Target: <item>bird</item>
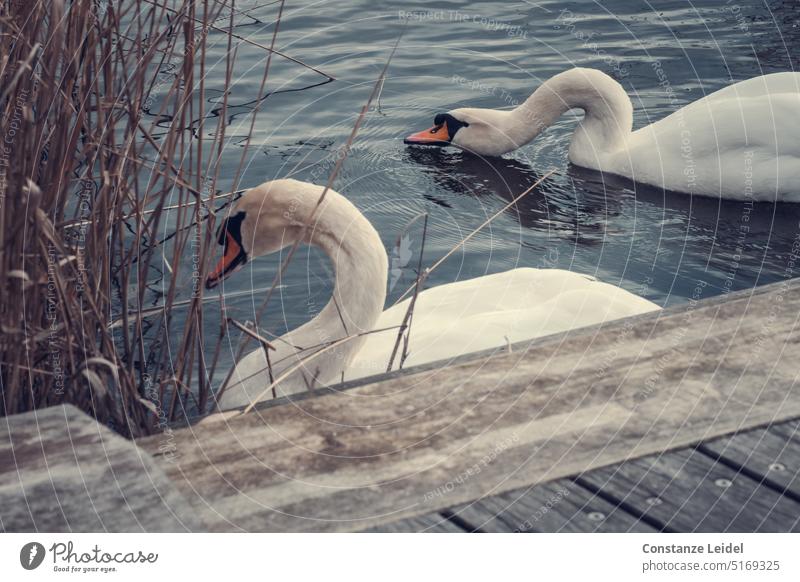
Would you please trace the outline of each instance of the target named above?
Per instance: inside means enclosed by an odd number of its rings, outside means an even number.
[[[432,287],[384,310],[387,295],[388,257],[379,234],[365,216],[346,197],[332,189],[292,179],[277,179],[248,190],[233,206],[217,231],[217,239],[224,249],[221,257],[206,278],[205,287],[212,290],[254,259],[300,243],[319,247],[332,263],[335,279],[331,299],[313,319],[245,355],[235,366],[217,401],[221,411],[238,408],[262,400],[294,394],[386,372],[389,368],[410,367],[624,317],[661,309],[657,305],[624,289],[569,270],[524,267]],[[411,301],[415,301],[405,349],[402,342],[390,367],[390,359]]]
[[[633,105],[623,87],[610,76],[596,69],[576,67],[557,74],[540,85],[527,100],[511,110],[460,108],[435,115],[433,127],[407,136],[404,143],[418,145],[452,145],[482,156],[502,156],[530,142],[569,109],[582,109],[585,114],[572,135],[568,160],[575,165],[681,193],[747,201],[800,202],[800,72],[782,72],[757,77],[735,83],[693,102],[652,124],[633,131]]]

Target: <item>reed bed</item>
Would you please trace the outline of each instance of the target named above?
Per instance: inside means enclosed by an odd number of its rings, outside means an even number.
[[[214,72],[230,86],[236,61],[235,19],[242,15],[232,1],[129,0],[5,0],[0,8],[0,95],[2,122],[0,156],[0,414],[7,415],[70,402],[128,437],[152,433],[185,414],[209,409],[214,361],[206,361],[207,348],[227,333],[224,324],[208,339],[203,328],[203,283],[214,254],[220,156],[226,143],[227,89],[211,116],[206,95],[207,54],[211,33],[226,49]],[[142,312],[145,296],[153,287],[154,272],[161,297],[157,316],[146,318]],[[267,58],[258,104],[262,102],[271,58]],[[274,45],[262,47],[268,57],[287,57],[274,51]],[[181,340],[170,342],[178,327]],[[180,318],[172,311],[180,302]]]

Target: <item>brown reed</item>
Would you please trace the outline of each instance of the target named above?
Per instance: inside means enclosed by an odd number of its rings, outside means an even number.
[[[211,400],[212,363],[205,360],[208,345],[222,337],[203,337],[203,283],[215,252],[214,219],[220,156],[226,139],[227,93],[213,116],[205,110],[208,34],[227,35],[227,53],[222,64],[226,89],[230,86],[236,59],[234,20],[238,13],[232,0],[37,0],[4,0],[0,6],[0,355],[0,416],[63,403],[74,404],[124,435],[134,437],[158,431],[190,410],[204,412]],[[162,271],[158,317],[146,317],[144,301],[156,272]],[[275,50],[274,40],[264,53],[306,65]],[[263,101],[268,65],[256,103]],[[191,284],[191,298],[185,302],[186,286]],[[226,19],[227,29],[213,24]],[[172,311],[179,304],[180,318]]]

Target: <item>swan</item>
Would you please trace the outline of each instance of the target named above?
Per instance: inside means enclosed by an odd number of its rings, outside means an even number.
[[[276,387],[276,397],[385,372],[411,298],[384,311],[389,263],[382,241],[373,226],[349,200],[330,188],[317,208],[324,187],[291,179],[269,181],[242,194],[218,230],[218,242],[223,245],[223,255],[206,279],[206,287],[212,289],[256,257],[274,253],[299,241],[322,248],[334,266],[335,284],[330,302],[310,321],[273,341],[269,362],[274,380],[286,374]],[[606,321],[658,309],[657,305],[622,289],[570,271],[550,269],[520,268],[434,287],[417,294],[404,368]],[[260,399],[272,398],[272,393],[263,394],[272,381],[263,347],[257,348],[241,359],[234,369],[218,403],[221,410],[240,407]],[[331,343],[351,335],[353,339],[336,344]],[[315,354],[299,367],[299,360]],[[392,369],[398,368],[399,355]]]
[[[588,68],[573,68],[549,78],[522,104],[509,111],[473,108],[460,108],[436,115],[432,128],[407,136],[407,144],[453,145],[480,155],[500,156],[527,144],[569,109],[584,109],[584,116],[574,132],[569,149],[569,160],[575,165],[625,177],[632,180],[678,192],[739,200],[800,202],[800,73],[788,72],[765,75],[733,84],[688,105],[650,125],[632,132],[632,103],[622,86],[604,72]]]

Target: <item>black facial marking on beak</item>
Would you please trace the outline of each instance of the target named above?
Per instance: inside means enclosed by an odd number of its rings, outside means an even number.
[[[223,245],[223,255],[212,272],[207,277],[205,285],[207,289],[212,289],[222,280],[247,262],[247,254],[243,248],[241,226],[246,214],[243,210],[235,215],[227,218],[220,226],[217,233],[218,244]]]
[[[239,211],[236,215],[230,216],[225,219],[217,230],[217,239],[219,245],[226,245],[226,232],[230,232],[236,242],[241,246],[241,226],[246,214],[244,211]]]
[[[434,120],[434,124],[438,126],[439,125],[446,124],[451,141],[458,131],[458,130],[464,127],[468,127],[469,123],[457,119],[452,115],[448,113],[440,113],[435,116]]]

